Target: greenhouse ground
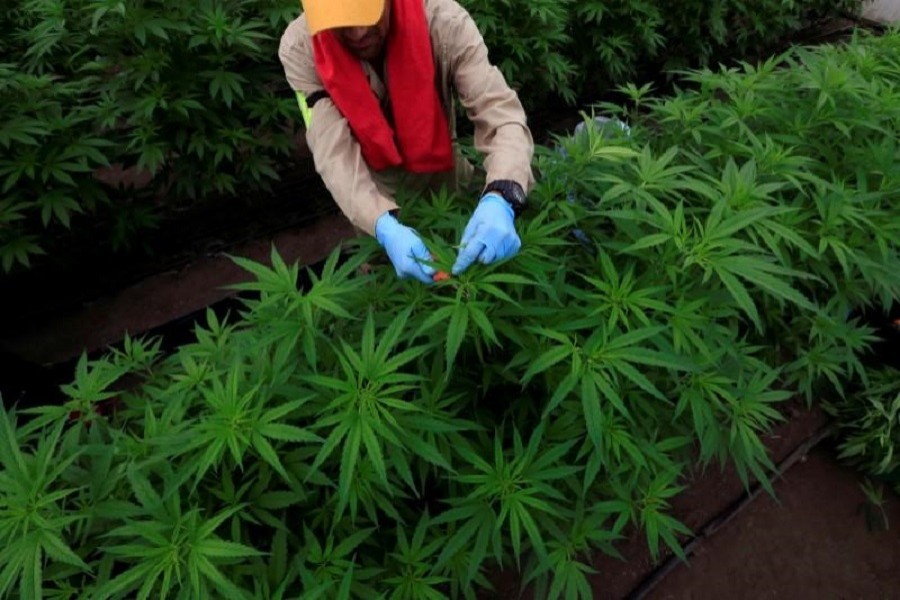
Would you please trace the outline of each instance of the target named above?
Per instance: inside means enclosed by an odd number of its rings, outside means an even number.
[[[654,600],[731,598],[804,599],[898,598],[900,592],[900,498],[889,496],[883,508],[891,527],[886,531],[870,531],[862,508],[866,500],[855,473],[837,463],[826,445],[814,450],[790,470],[775,486],[777,498],[761,495],[742,514],[696,548],[690,566],[679,565],[645,597]]]

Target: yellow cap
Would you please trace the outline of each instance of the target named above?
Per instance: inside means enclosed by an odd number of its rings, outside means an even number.
[[[314,35],[319,32],[324,30],[341,27],[357,27],[372,26],[378,22],[383,13],[385,0],[301,0],[302,5],[310,35]]]

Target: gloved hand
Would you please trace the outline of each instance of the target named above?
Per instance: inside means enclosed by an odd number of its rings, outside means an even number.
[[[427,284],[433,284],[432,280],[435,270],[430,266],[418,261],[431,261],[431,255],[424,243],[413,229],[403,225],[387,211],[377,219],[375,226],[375,236],[380,245],[385,249],[393,265],[398,276],[402,279],[413,278]]]
[[[515,256],[521,247],[521,241],[515,230],[513,208],[497,193],[488,193],[482,197],[464,231],[461,242],[462,248],[452,269],[452,275],[459,275],[477,260],[483,264],[487,264]]]

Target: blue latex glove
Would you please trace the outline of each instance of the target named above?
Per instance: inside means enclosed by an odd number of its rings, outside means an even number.
[[[427,284],[432,284],[435,271],[432,267],[419,261],[431,261],[431,255],[424,243],[413,229],[403,225],[390,213],[385,213],[377,219],[375,226],[375,236],[380,245],[385,249],[393,265],[398,276],[402,279],[413,278]]]
[[[477,260],[483,264],[488,264],[515,256],[521,247],[521,241],[515,230],[513,208],[497,193],[488,193],[482,197],[464,231],[461,242],[461,250],[452,269],[452,275],[458,275],[463,272]]]

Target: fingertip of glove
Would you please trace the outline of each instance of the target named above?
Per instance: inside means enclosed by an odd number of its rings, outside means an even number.
[[[456,276],[462,273],[466,269],[468,265],[464,259],[460,256],[451,267],[451,275]]]
[[[482,252],[478,259],[481,264],[488,265],[493,263],[498,257],[497,252],[487,249],[483,252]]]

